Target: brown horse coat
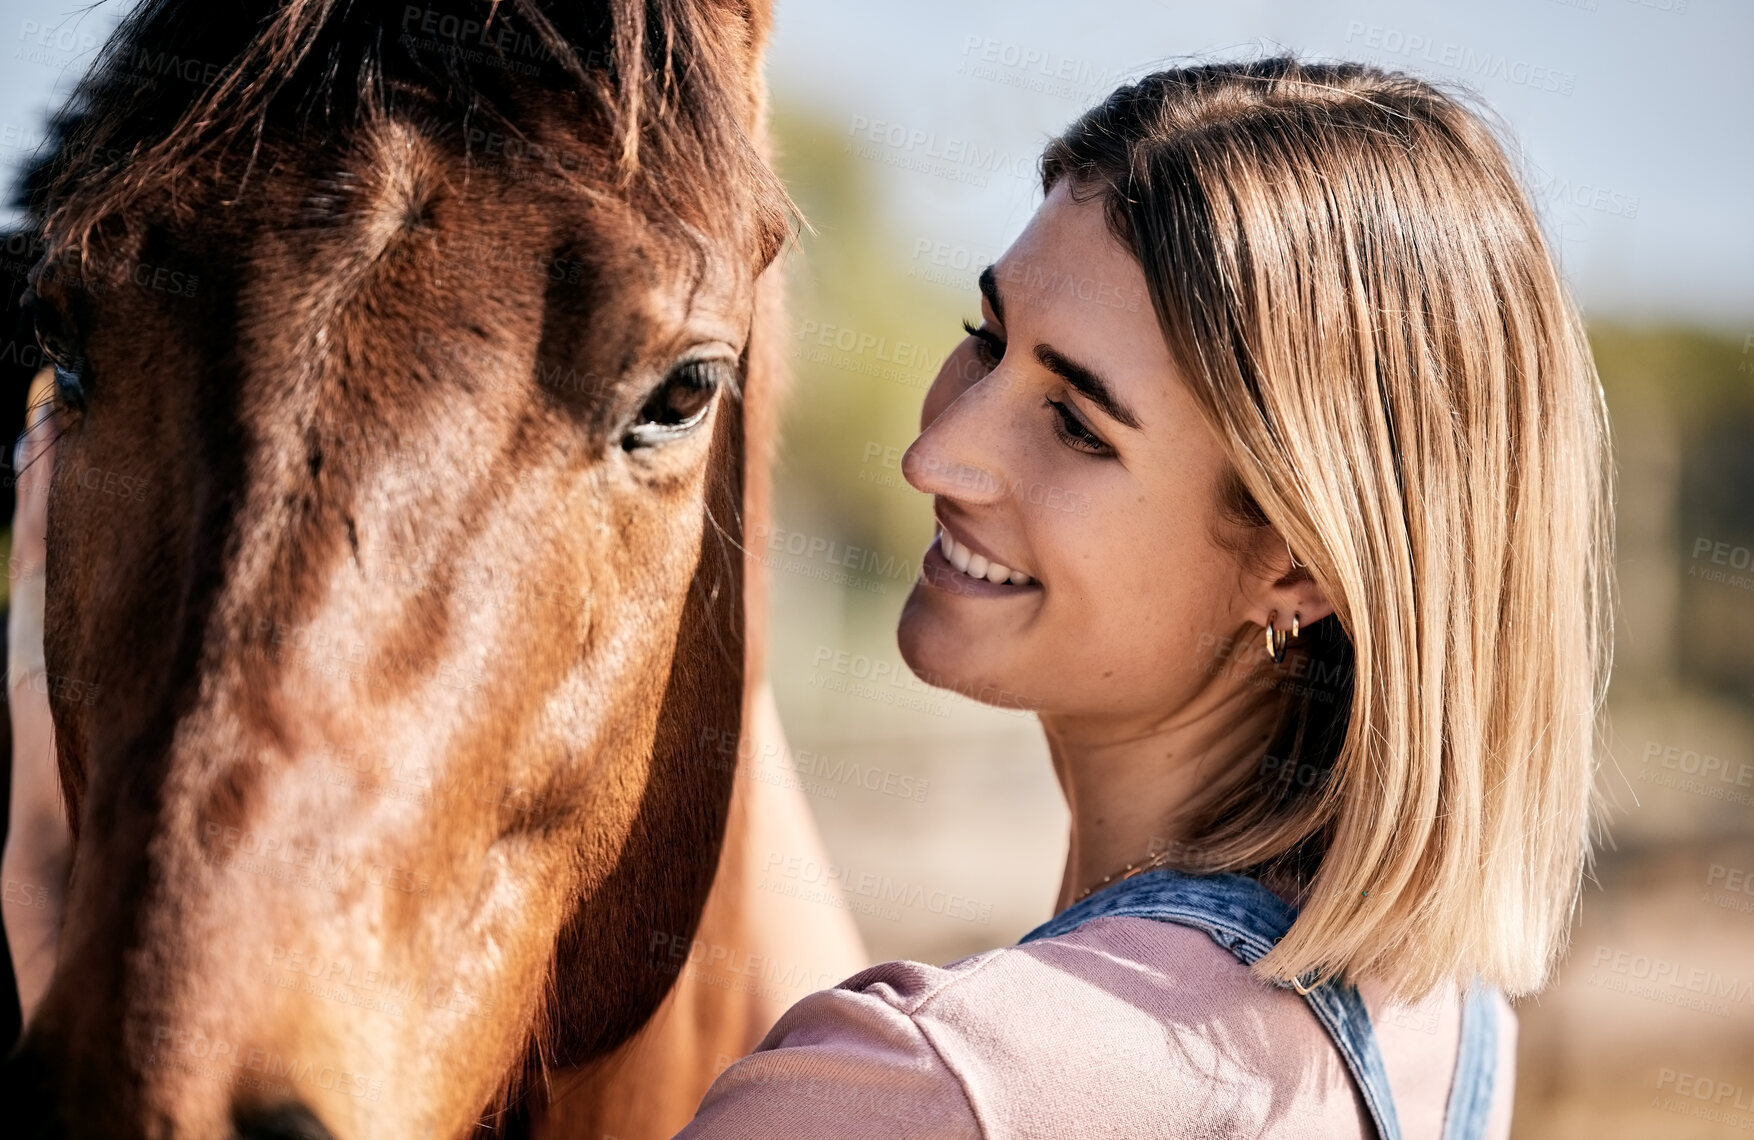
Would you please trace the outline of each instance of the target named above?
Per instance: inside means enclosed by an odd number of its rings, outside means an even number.
[[[46,349],[57,359],[57,461],[51,495],[45,652],[50,692],[77,845],[56,976],[6,1075],[49,1092],[44,1106],[66,1136],[432,1136],[465,1134],[487,1103],[494,1127],[520,1131],[543,1101],[668,1123],[727,1049],[745,1049],[768,1010],[683,987],[645,1045],[671,1057],[670,1100],[565,1089],[569,1073],[649,1080],[656,1064],[613,1063],[677,981],[662,948],[691,942],[716,869],[736,770],[701,745],[737,737],[763,664],[744,634],[765,616],[741,544],[749,510],[762,513],[776,377],[755,283],[784,238],[785,199],[758,152],[765,14],[735,4],[654,0],[550,10],[533,3],[399,5],[328,1],[202,6],[155,0],[129,20],[77,97],[31,202],[49,251],[31,278]],[[713,918],[753,949],[739,922],[748,835],[730,845]],[[212,62],[213,78],[192,88],[141,63],[166,54]],[[95,495],[90,472],[140,491],[126,506]],[[743,1023],[708,1046],[688,1022],[731,1025]],[[843,915],[813,915],[849,953]]]

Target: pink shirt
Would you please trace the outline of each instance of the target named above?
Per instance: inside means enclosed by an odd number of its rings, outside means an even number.
[[[880,964],[792,1006],[753,1052],[720,1075],[679,1140],[905,1137],[909,1140],[1096,1137],[1207,1140],[1236,1137],[1370,1140],[1370,1119],[1337,1051],[1300,996],[1256,981],[1241,962],[1198,929],[1140,918],[1104,916],[1066,935],[987,952],[939,968],[909,961]],[[1370,982],[1359,987],[1371,1015],[1405,1140],[1439,1140],[1459,1034],[1459,996],[1446,991],[1417,1006],[1386,1006]],[[1508,1137],[1514,1076],[1515,1018],[1501,997],[1497,1061],[1489,1140]]]

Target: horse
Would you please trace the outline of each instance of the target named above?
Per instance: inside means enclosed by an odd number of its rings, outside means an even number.
[[[55,976],[3,1071],[7,1098],[42,1136],[289,1137],[599,1135],[618,1120],[673,1128],[722,1065],[765,1030],[773,1002],[710,986],[676,987],[675,949],[710,935],[753,953],[771,936],[751,927],[753,857],[763,827],[816,843],[801,805],[738,784],[757,717],[778,734],[764,675],[765,580],[742,540],[771,508],[766,467],[781,393],[777,259],[796,214],[764,158],[766,6],[729,0],[606,0],[562,7],[537,0],[262,0],[219,6],[148,0],[125,20],[54,125],[52,153],[27,177],[25,197],[41,252],[25,299],[53,374],[56,461],[50,494],[43,660],[75,850]],[[797,920],[857,961],[845,916],[821,907]]]

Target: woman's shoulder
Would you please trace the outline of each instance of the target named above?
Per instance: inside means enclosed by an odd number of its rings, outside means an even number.
[[[713,1086],[684,1137],[786,1135],[961,1137],[1076,1134],[1089,1136],[1358,1135],[1361,1119],[1343,1065],[1298,997],[1256,981],[1242,964],[1200,931],[1142,918],[1097,918],[1065,935],[986,952],[940,967],[909,961],[883,962],[805,998],[788,1010],[752,1055],[731,1066]]]

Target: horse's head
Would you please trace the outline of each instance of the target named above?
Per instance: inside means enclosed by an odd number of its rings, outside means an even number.
[[[756,281],[785,238],[788,204],[757,152],[765,15],[735,1],[244,3],[154,0],[125,25],[63,119],[57,154],[34,176],[31,203],[47,253],[33,279],[39,331],[57,367],[58,453],[50,502],[46,663],[63,775],[78,837],[58,973],[13,1065],[45,1083],[66,1136],[457,1136],[541,1063],[586,1061],[621,1043],[649,1015],[673,976],[651,966],[651,946],[692,928],[713,874],[731,776],[688,753],[738,726],[744,671],[741,517]]]

